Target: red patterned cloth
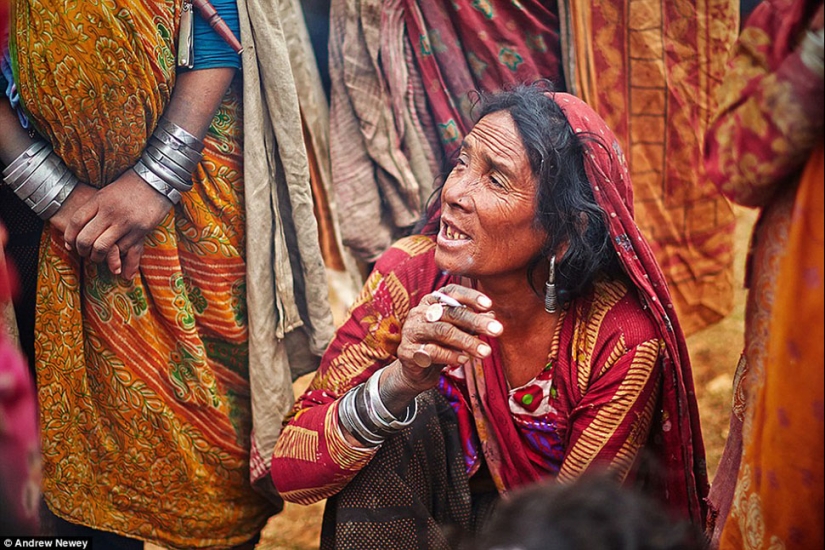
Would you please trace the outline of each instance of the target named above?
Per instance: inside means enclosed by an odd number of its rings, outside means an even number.
[[[551,367],[527,385],[539,386],[529,392],[541,401],[534,412],[513,403],[518,395],[526,406],[522,389],[508,390],[497,352],[485,360],[445,369],[439,388],[458,412],[469,474],[474,472],[482,453],[500,493],[551,474],[568,480],[591,468],[607,466],[624,479],[631,471],[643,447],[657,457],[665,474],[655,484],[664,501],[699,524],[705,518],[700,505],[707,489],[703,448],[686,347],[663,276],[648,245],[633,220],[630,183],[620,146],[599,116],[573,95],[555,94],[574,130],[597,137],[586,144],[586,166],[595,197],[605,212],[616,251],[630,281],[597,281],[590,293],[572,302],[557,330],[548,363]],[[433,239],[423,235],[400,240],[382,256],[346,320],[336,335],[307,391],[298,399],[275,449],[271,472],[276,486],[285,499],[306,504],[333,495],[349,482],[374,456],[375,450],[354,449],[343,437],[337,419],[338,398],[383,366],[393,362],[406,315],[429,292],[455,280],[435,267]]]
[[[458,149],[462,139],[472,128],[468,90],[494,91],[542,78],[561,84],[560,49],[558,11],[555,0],[548,2],[529,0],[511,3],[485,0],[474,2],[472,6],[454,3],[405,0],[404,11],[406,27],[412,46],[444,153],[449,155]]]

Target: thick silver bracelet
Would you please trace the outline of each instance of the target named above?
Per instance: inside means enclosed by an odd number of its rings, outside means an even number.
[[[166,119],[161,117],[140,158],[133,169],[146,183],[165,196],[176,205],[181,199],[183,194],[193,187],[192,175],[202,157],[203,142],[179,126]]]
[[[13,188],[16,195],[22,200],[27,201],[31,200],[36,202],[42,197],[46,190],[41,188],[51,174],[60,169],[61,166],[65,166],[56,154],[53,153],[49,147],[47,156],[41,161],[33,160],[31,165],[23,167],[10,176],[7,180]],[[39,156],[34,158],[39,160]]]
[[[164,180],[169,185],[181,192],[186,192],[190,190],[192,186],[191,173],[188,179],[186,179],[177,173],[166,163],[157,161],[145,149],[142,155],[140,161],[157,176]]]
[[[152,151],[158,155],[164,156],[170,159],[176,166],[185,170],[187,174],[191,174],[196,168],[202,157],[200,153],[194,153],[194,150],[183,150],[177,149],[162,142],[154,135],[149,139],[146,149]],[[195,158],[188,156],[188,152],[196,155]]]
[[[170,121],[166,117],[161,117],[158,122],[158,126],[170,135],[186,146],[200,153],[204,147],[204,143],[196,137],[178,125]]]
[[[382,444],[385,438],[380,434],[368,428],[356,410],[356,398],[359,390],[363,389],[363,383],[350,390],[341,398],[338,407],[338,413],[340,425],[365,447],[376,447]]]
[[[78,178],[69,169],[59,183],[59,190],[57,194],[48,205],[46,205],[40,215],[41,219],[48,219],[58,211],[79,182]]]
[[[342,426],[346,430],[365,447],[377,447],[388,437],[413,423],[417,414],[417,400],[413,401],[408,407],[402,419],[395,417],[387,408],[381,399],[378,389],[380,377],[386,366],[372,375],[367,381],[351,389],[341,398],[338,408],[339,420]]]
[[[22,181],[33,171],[50,155],[51,149],[45,141],[40,140],[33,144],[7,166],[3,171],[4,180],[7,182],[11,180],[18,181]]]
[[[408,406],[402,419],[396,418],[386,407],[381,398],[379,391],[379,383],[382,373],[387,367],[383,367],[373,374],[367,381],[365,385],[365,394],[367,409],[372,420],[383,428],[395,431],[398,431],[408,426],[414,421],[417,414],[417,400],[415,400]]]
[[[202,156],[202,151],[188,146],[167,132],[159,125],[150,138],[149,142],[156,141],[156,146],[160,148],[164,145],[177,152],[185,156],[191,161],[196,163],[199,162]]]
[[[3,172],[3,180],[23,202],[32,209],[34,213],[46,221],[57,212],[78,183],[78,179],[45,141],[40,140],[28,148],[10,164]]]
[[[138,176],[146,183],[154,189],[163,195],[174,204],[179,203],[182,197],[180,192],[151,170],[143,163],[141,158],[134,166],[133,169]]]

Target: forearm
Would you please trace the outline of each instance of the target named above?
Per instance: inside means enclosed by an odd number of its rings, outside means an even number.
[[[36,142],[29,136],[28,133],[20,124],[17,115],[12,109],[8,101],[3,96],[0,100],[0,130],[0,162],[4,165],[8,165],[29,147]]]
[[[58,180],[50,176],[50,172],[60,170],[68,170],[53,152],[55,162],[54,168],[41,168],[32,172],[28,178],[16,177],[14,169],[5,182],[9,184],[34,212],[56,223],[61,231],[65,226],[65,216],[61,216],[61,212],[65,213],[69,204],[69,210],[88,198],[95,191],[87,185],[80,183],[69,174]],[[6,166],[10,165],[27,150],[38,142],[40,138],[32,138],[20,124],[17,115],[6,100],[0,98],[0,126],[3,130],[0,134],[0,163]],[[35,201],[33,197],[49,196],[48,185],[65,186],[65,191],[61,192],[51,201]],[[57,202],[53,208],[46,208],[44,203]],[[41,206],[36,209],[35,204]]]
[[[201,159],[204,146],[203,140],[233,78],[235,69],[222,67],[218,68],[181,72],[169,103],[146,145],[141,158],[134,164],[133,171],[146,184],[173,204],[177,204],[193,185],[192,175]]]
[[[706,136],[704,153],[707,172],[722,193],[735,202],[748,206],[761,206],[770,199],[778,186],[797,170],[822,134],[823,106],[823,78],[803,61],[800,49],[789,54],[774,67],[768,67],[758,29],[751,29],[742,34],[722,89],[724,100]]]
[[[341,428],[338,419],[338,406],[341,400],[333,400],[319,394],[318,397],[324,401],[300,410],[284,428],[275,447],[271,467],[272,481],[284,500],[304,504],[310,504],[334,495],[350,482],[360,470],[367,465],[378,448],[364,448],[353,444]]]
[[[176,85],[169,104],[164,112],[164,117],[176,124],[200,140],[204,138],[229,86],[235,76],[235,68],[215,68],[182,72],[177,76]]]

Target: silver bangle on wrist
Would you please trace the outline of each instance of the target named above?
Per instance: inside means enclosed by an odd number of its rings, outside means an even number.
[[[363,387],[363,383],[347,392],[341,399],[339,403],[338,410],[339,421],[344,429],[348,432],[365,447],[371,448],[379,446],[383,443],[385,437],[375,431],[369,429],[364,423],[364,419],[360,417],[357,411],[355,401],[359,392]]]
[[[133,171],[151,187],[163,195],[175,205],[182,199],[181,193],[152,171],[140,159],[134,166]]]
[[[42,219],[47,220],[57,212],[78,183],[78,179],[45,141],[39,140],[28,148],[5,168],[2,173],[5,184]]]
[[[367,381],[349,390],[342,398],[338,406],[339,419],[343,427],[365,447],[375,447],[379,445],[388,437],[413,423],[417,414],[417,399],[408,406],[402,419],[395,417],[387,408],[381,399],[378,389],[379,383],[384,367],[373,374]]]
[[[191,177],[202,157],[203,142],[173,122],[161,117],[153,134],[148,141],[141,157],[133,169],[146,183],[169,199],[174,205],[182,199],[182,194],[190,190],[193,184]]]
[[[204,147],[204,143],[196,137],[181,127],[162,116],[159,120],[158,126],[185,146],[196,151],[197,153],[201,153]]]
[[[370,416],[376,420],[383,427],[397,431],[409,426],[414,420],[417,414],[417,400],[415,400],[408,406],[402,419],[396,418],[386,407],[381,398],[379,390],[379,383],[382,373],[388,367],[383,367],[373,374],[367,381],[365,387],[365,394],[367,406]]]

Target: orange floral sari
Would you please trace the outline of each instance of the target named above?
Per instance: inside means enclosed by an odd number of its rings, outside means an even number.
[[[825,543],[825,499],[822,450],[825,439],[823,404],[825,381],[825,327],[823,323],[825,255],[823,228],[825,224],[823,181],[825,177],[825,150],[821,143],[807,165],[797,192],[787,246],[780,262],[773,313],[771,319],[764,370],[751,387],[753,398],[749,401],[751,429],[745,432],[743,456],[729,518],[722,533],[720,548],[731,549],[822,548]]]
[[[235,545],[247,541],[259,531],[274,510],[249,487],[248,440],[251,421],[248,375],[240,87],[233,85],[215,117],[205,140],[204,158],[193,177],[195,186],[147,238],[139,274],[132,282],[112,275],[104,265],[82,261],[64,249],[61,235],[46,226],[41,245],[36,318],[36,356],[43,439],[45,498],[55,514],[75,522],[174,547]],[[51,0],[21,0],[14,5],[11,47],[17,85],[33,123],[80,179],[101,188],[134,164],[170,98],[175,76],[174,41],[181,3],[176,0],[137,3],[129,1],[64,3]]]

